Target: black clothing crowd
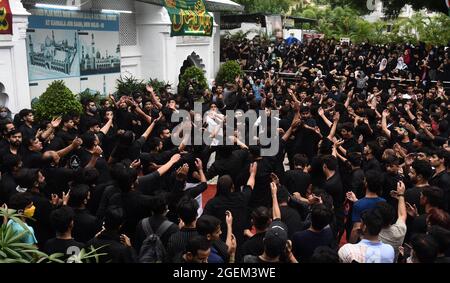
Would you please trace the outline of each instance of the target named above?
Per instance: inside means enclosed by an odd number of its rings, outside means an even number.
[[[72,114],[37,123],[31,110],[23,109],[12,120],[6,107],[0,108],[1,139],[0,144],[0,203],[22,215],[26,228],[8,219],[17,233],[26,231],[23,241],[47,253],[63,253],[69,260],[75,248],[100,248],[100,262],[252,262],[449,262],[450,240],[450,149],[449,142],[450,102],[442,81],[450,80],[449,48],[422,45],[342,45],[332,39],[290,44],[283,40],[267,44],[255,38],[238,42],[226,41],[222,48],[223,60],[237,60],[248,73],[224,85],[214,85],[211,90],[201,90],[202,113],[193,113],[193,96],[200,94],[193,81],[183,93],[175,94],[164,88],[156,91],[148,85],[146,93],[120,94],[117,100],[112,96],[98,103],[88,99],[82,101],[84,111],[82,115]],[[261,155],[262,145],[249,145],[258,138],[236,130],[226,123],[226,110],[235,110],[236,116],[251,110],[264,110],[269,114],[266,128],[258,131],[267,133],[275,126],[280,148],[275,156]],[[208,132],[213,145],[191,145],[191,138],[181,132]],[[200,196],[212,187],[206,183],[217,177],[216,194],[202,207]],[[184,122],[172,122],[172,116],[182,110],[192,111]],[[257,128],[262,122],[252,123],[247,119],[245,129]],[[171,137],[182,135],[182,144],[174,144]],[[281,77],[279,72],[292,74],[291,79]],[[204,115],[202,126],[194,123]],[[233,145],[220,145],[225,140],[232,141]]]

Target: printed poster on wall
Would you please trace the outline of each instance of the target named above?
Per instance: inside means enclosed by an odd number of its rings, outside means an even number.
[[[117,14],[110,14],[48,9],[33,9],[29,18],[29,26],[27,32],[28,64],[30,82],[45,80],[51,80],[120,73],[119,17]],[[101,83],[98,88],[102,88]]]

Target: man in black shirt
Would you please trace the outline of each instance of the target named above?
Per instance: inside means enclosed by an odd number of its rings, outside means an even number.
[[[85,111],[83,115],[81,115],[78,129],[79,129],[80,133],[82,133],[86,132],[89,128],[89,123],[91,126],[93,122],[97,122],[97,124],[100,120],[100,116],[99,116],[97,107],[95,103],[92,99],[88,99],[87,101],[84,101],[83,105],[85,109],[84,108]]]
[[[233,225],[233,229],[238,246],[244,242],[243,235],[244,235],[244,231],[248,225],[248,203],[250,199],[252,190],[254,186],[257,168],[256,162],[250,166],[250,176],[246,186],[243,187],[242,191],[236,191],[231,176],[226,175],[219,178],[217,184],[217,192],[214,198],[207,202],[203,214],[215,216],[222,221],[222,231],[225,236],[227,233],[227,228],[225,218],[225,212],[230,210],[234,218]]]
[[[7,155],[19,156],[18,157],[20,160],[22,155],[21,149],[22,141],[22,133],[18,130],[16,130],[16,129],[9,132],[7,137],[8,139],[8,144],[9,145],[4,148],[0,148],[0,158],[2,159]]]
[[[50,216],[50,221],[53,228],[56,232],[56,237],[47,241],[43,250],[49,255],[56,253],[60,253],[64,254],[63,260],[65,261],[72,255],[79,253],[82,248],[84,248],[84,244],[81,243],[74,240],[72,236],[72,231],[74,224],[74,213],[71,207],[64,206],[60,208],[53,211]]]
[[[179,231],[173,234],[169,239],[166,249],[168,257],[168,262],[174,262],[177,256],[184,251],[189,240],[198,235],[196,228],[197,213],[199,206],[197,201],[193,199],[189,198],[185,198],[180,201],[177,208],[177,212],[180,218],[182,226]]]
[[[95,133],[87,132],[81,138],[83,143],[81,148],[70,155],[69,162],[69,167],[74,170],[81,168],[91,167],[95,167],[98,171],[100,175],[97,181],[99,185],[100,184],[108,182],[111,178],[107,161],[103,158],[103,149],[99,146],[100,142],[98,137]]]
[[[2,171],[0,183],[0,203],[7,203],[10,197],[17,192],[16,190],[17,184],[15,179],[22,166],[22,162],[20,160],[18,156],[12,155],[7,156],[3,157],[2,164]]]
[[[64,115],[61,120],[62,126],[59,131],[56,132],[56,136],[62,140],[64,146],[69,146],[76,137],[76,134],[74,130],[74,122],[71,115]]]
[[[331,229],[326,227],[330,224],[333,214],[334,213],[323,204],[313,205],[311,213],[311,225],[309,229],[294,234],[292,239],[293,253],[299,262],[307,262],[313,254],[316,248],[322,246],[326,246],[335,248],[335,241]]]
[[[125,216],[123,209],[116,206],[112,206],[106,211],[104,222],[104,229],[88,242],[86,246],[92,246],[96,249],[100,249],[96,253],[105,253],[105,255],[99,256],[99,263],[132,263],[136,262],[136,253],[132,246],[129,238],[125,235],[119,233],[121,227],[124,222]]]
[[[41,166],[42,158],[42,154],[41,152],[43,148],[42,143],[38,138],[26,138],[23,141],[24,148],[23,153],[24,151],[23,160],[23,166],[29,168],[38,168]]]
[[[27,138],[27,139],[31,138],[35,136],[37,131],[37,126],[33,124],[34,122],[34,115],[32,110],[26,109],[24,109],[20,111],[19,116],[23,123],[19,128],[22,134],[23,138]]]
[[[434,175],[430,178],[430,185],[439,187],[443,190],[445,194],[443,207],[448,211],[450,210],[450,173],[449,175],[448,170],[450,163],[450,154],[446,151],[441,149],[433,153],[430,158],[430,163],[435,169]]]
[[[380,156],[380,148],[377,142],[368,142],[366,146],[364,147],[364,151],[365,161],[363,167],[364,171],[375,170],[379,172],[382,172],[381,165],[379,161],[377,159],[378,156]]]
[[[69,206],[73,208],[75,213],[74,220],[74,224],[73,233],[75,240],[80,242],[85,243],[94,237],[94,235],[100,231],[102,227],[101,223],[96,217],[91,214],[86,207],[88,202],[90,193],[89,190],[89,186],[81,184],[72,188],[69,195]]]
[[[253,236],[249,230],[246,230],[246,235],[250,235],[252,236],[240,247],[240,251],[237,253],[243,257],[247,255],[251,255],[256,256],[261,255],[264,251],[264,245],[263,240],[266,232],[272,221],[271,216],[270,210],[265,207],[259,207],[254,210],[251,214],[251,220],[252,224],[255,229],[255,233]]]
[[[309,174],[304,172],[308,164],[308,160],[306,156],[299,154],[295,154],[293,160],[294,158],[294,170],[290,170],[285,173],[284,178],[282,178],[282,184],[288,189],[289,193],[294,194],[292,193],[299,192],[304,198],[311,189],[311,178]]]
[[[185,252],[180,254],[174,261],[174,263],[208,263],[208,258],[210,254],[211,250],[211,242],[204,236],[197,235],[191,238],[187,243]]]
[[[304,226],[300,215],[297,210],[289,206],[288,203],[290,198],[289,193],[286,188],[280,186],[277,192],[277,197],[280,208],[281,213],[281,217],[286,225],[287,226],[288,238],[291,239],[293,234],[297,232],[302,230]]]
[[[419,209],[420,203],[420,197],[421,191],[425,188],[430,186],[428,181],[431,177],[433,173],[432,167],[428,161],[422,160],[415,160],[413,163],[409,173],[409,177],[414,184],[414,188],[408,188],[405,193],[405,198],[406,202],[410,204],[411,206],[415,206]],[[419,211],[422,212],[424,211]]]
[[[333,201],[333,205],[336,219],[336,232],[338,237],[340,237],[343,231],[344,225],[344,211],[343,206],[344,198],[344,194],[342,182],[340,178],[339,173],[337,173],[337,160],[333,155],[323,157],[323,164],[322,168],[324,173],[326,177],[326,180],[321,189],[328,193],[332,197]]]
[[[149,236],[146,235],[144,227],[142,223],[144,221],[148,221],[150,225],[152,231],[157,232],[163,224],[167,226],[166,230],[161,232],[162,233],[160,237],[162,244],[166,246],[171,235],[179,231],[179,227],[174,223],[169,221],[166,216],[165,216],[168,210],[167,201],[164,195],[158,195],[153,201],[152,208],[153,214],[151,217],[145,218],[137,225],[136,229],[134,245],[136,251],[140,251],[143,241]],[[164,222],[168,222],[166,225]]]

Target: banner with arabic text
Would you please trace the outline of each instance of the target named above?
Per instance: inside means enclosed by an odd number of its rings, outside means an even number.
[[[204,0],[164,0],[166,8],[169,14],[172,23],[171,30],[171,36],[211,36],[213,28],[213,18],[206,9]]]

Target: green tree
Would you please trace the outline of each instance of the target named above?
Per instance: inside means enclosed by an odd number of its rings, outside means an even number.
[[[50,120],[55,117],[71,113],[76,114],[80,114],[82,111],[82,107],[80,102],[70,89],[66,87],[65,83],[61,80],[59,80],[51,83],[47,89],[39,98],[33,105],[32,107],[35,112],[36,117],[41,120]]]
[[[134,92],[146,93],[146,85],[143,80],[139,80],[132,76],[124,76],[126,77],[121,77],[115,82],[117,82],[116,91],[117,89],[116,95],[118,96],[117,98],[124,95],[127,96],[131,96]]]
[[[180,93],[184,92],[190,82],[192,82],[194,89],[197,90],[199,89],[204,90],[208,88],[208,86],[203,70],[197,67],[193,66],[187,68],[181,77],[180,80],[178,89]]]
[[[383,9],[385,14],[395,17],[399,15],[400,11],[406,4],[411,5],[414,10],[420,10],[424,8],[432,11],[445,13],[448,14],[448,8],[443,0],[380,0],[383,4]],[[366,7],[367,0],[328,0],[333,7],[346,5],[350,7],[355,8],[360,11],[365,13],[369,12]]]
[[[270,0],[236,0],[236,2],[240,4],[245,6],[245,12],[250,13],[267,13],[276,14],[285,13],[289,12],[291,5],[297,1],[291,0],[276,0],[278,1]]]
[[[239,76],[243,74],[241,67],[237,61],[228,61],[221,65],[221,66],[218,73],[216,77],[216,85],[220,85],[222,86],[226,84],[227,83],[234,83],[237,76]]]

